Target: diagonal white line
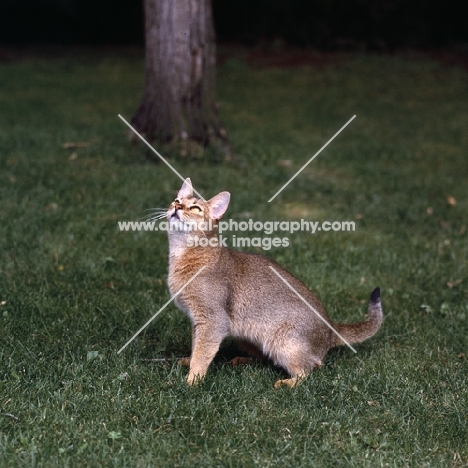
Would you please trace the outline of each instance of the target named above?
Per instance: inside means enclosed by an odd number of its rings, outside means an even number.
[[[348,126],[351,122],[353,120],[357,117],[354,115],[341,129],[337,131],[330,140],[324,145],[320,149],[315,155],[311,158],[292,176],[288,182],[284,185],[267,201],[270,202],[285,188],[292,182],[292,180],[298,176],[300,172],[304,170],[306,166],[328,146],[335,138],[340,133],[344,130],[344,128]]]
[[[354,353],[358,352],[352,347],[348,341],[343,338],[317,311],[314,307],[309,304],[279,273],[271,266],[268,267],[289,287],[289,289],[293,291],[311,310],[330,328]]]
[[[118,117],[137,135],[155,154],[174,172],[182,181],[185,181],[185,179],[172,165],[168,163],[160,153],[149,144],[147,140],[145,140],[135,128],[124,118],[119,114],[118,113]],[[196,190],[193,187],[193,190],[198,196],[201,200],[205,201],[204,197]]]
[[[117,354],[119,354],[138,336],[156,317],[183,291],[201,272],[205,267],[204,265],[185,285],[180,288],[174,296],[162,306],[160,310],[146,322],[130,340],[119,350]]]

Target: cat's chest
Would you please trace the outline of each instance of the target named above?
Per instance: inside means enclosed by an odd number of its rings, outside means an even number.
[[[189,256],[183,256],[180,258],[171,258],[169,265],[168,285],[171,296],[174,300],[175,305],[191,317],[192,303],[197,300],[197,292],[199,283],[203,281],[202,276],[202,271],[206,268],[206,264],[197,257]]]
[[[190,317],[191,316],[189,303],[187,301],[187,297],[185,275],[176,274],[169,274],[168,279],[168,285],[170,294],[173,299],[176,306]]]

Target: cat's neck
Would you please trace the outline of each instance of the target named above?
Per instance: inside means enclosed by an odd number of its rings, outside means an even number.
[[[204,259],[207,263],[214,258],[219,256],[220,251],[222,247],[217,243],[217,233],[213,232],[202,234],[194,232],[169,232],[168,238],[169,242],[169,261],[170,267],[175,266],[179,261],[183,261],[192,258]]]

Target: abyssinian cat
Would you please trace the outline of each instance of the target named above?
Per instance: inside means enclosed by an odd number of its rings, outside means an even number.
[[[355,324],[340,324],[332,322],[320,302],[301,281],[271,259],[261,255],[234,251],[217,243],[216,223],[226,212],[230,199],[229,192],[222,192],[207,201],[194,198],[191,180],[187,178],[166,213],[169,224],[169,268],[168,283],[170,292],[177,306],[188,315],[192,324],[192,357],[180,360],[190,365],[187,381],[191,386],[203,378],[223,339],[229,336],[239,339],[258,355],[266,357],[285,370],[291,378],[276,381],[275,386],[287,385],[293,387],[316,367],[321,365],[326,354],[332,347],[361,342],[373,336],[380,328],[383,318],[379,287],[371,293],[366,320]],[[211,242],[205,247],[196,244],[194,236],[204,237]],[[214,225],[208,229],[210,219]]]

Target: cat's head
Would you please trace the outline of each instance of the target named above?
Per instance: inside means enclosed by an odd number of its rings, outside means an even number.
[[[196,226],[202,226],[207,223],[215,224],[224,214],[228,207],[230,199],[230,193],[225,191],[221,192],[207,201],[194,197],[192,184],[190,178],[186,178],[175,199],[170,205],[167,212],[167,219],[172,224],[183,224],[187,226],[191,226],[191,231],[198,230]]]

